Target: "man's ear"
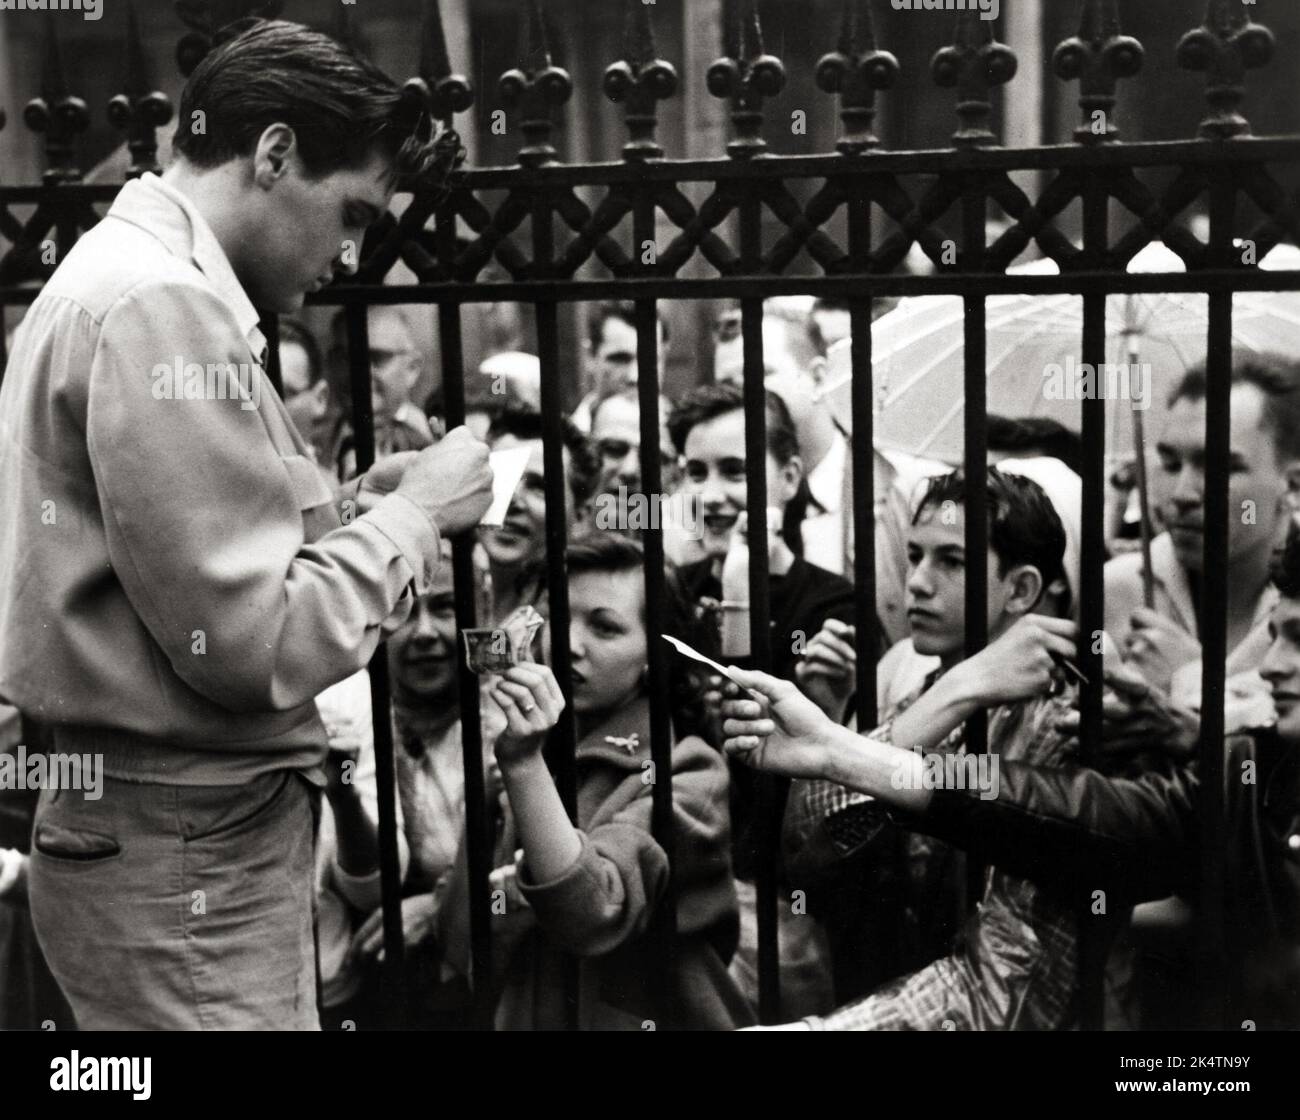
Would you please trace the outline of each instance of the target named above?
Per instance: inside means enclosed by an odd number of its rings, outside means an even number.
[[[812,389],[813,396],[816,398],[825,380],[828,369],[828,362],[824,357],[816,356],[809,363],[806,376]]]
[[[285,177],[297,152],[296,134],[290,125],[278,122],[267,126],[259,138],[253,154],[253,171],[255,184],[268,190],[276,181]]]
[[[1004,609],[1010,614],[1019,617],[1033,612],[1038,605],[1045,589],[1042,575],[1034,565],[1024,564],[1011,568],[1003,578],[1003,582],[1009,587],[1009,592]]]

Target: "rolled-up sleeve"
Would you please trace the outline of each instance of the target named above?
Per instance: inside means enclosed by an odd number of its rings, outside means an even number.
[[[139,285],[114,305],[104,320],[92,364],[87,413],[87,443],[105,524],[110,562],[130,601],[177,675],[198,693],[231,711],[287,710],[304,703],[367,663],[381,636],[381,627],[410,587],[418,592],[431,578],[438,559],[438,529],[421,509],[402,495],[390,495],[369,513],[306,545],[301,502],[258,409],[239,399],[174,399],[162,371],[191,363],[248,366],[253,362],[230,311],[209,289],[170,281]],[[257,370],[260,392],[274,392]]]

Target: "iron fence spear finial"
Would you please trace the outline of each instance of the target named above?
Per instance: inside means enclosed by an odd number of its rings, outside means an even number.
[[[122,92],[111,99],[108,106],[108,118],[113,127],[126,132],[130,163],[126,173],[128,179],[138,177],[147,172],[159,172],[156,130],[171,121],[173,107],[167,96],[153,87],[152,79],[142,43],[134,0],[127,0],[126,73]]]
[[[1139,41],[1121,33],[1118,12],[1118,0],[1084,0],[1078,34],[1059,43],[1053,54],[1052,65],[1056,75],[1066,81],[1078,80],[1080,84],[1079,103],[1084,120],[1074,131],[1074,140],[1086,144],[1098,144],[1113,141],[1118,131],[1113,122],[1118,80],[1136,75],[1143,65],[1144,49]]]
[[[836,147],[845,154],[857,154],[880,144],[873,131],[875,115],[875,92],[893,87],[899,72],[899,64],[892,53],[877,48],[871,11],[870,0],[842,0],[842,28],[838,49],[825,55],[817,62],[816,83],[825,92],[839,95],[841,104],[840,116],[845,130]]]
[[[1210,0],[1202,26],[1186,33],[1178,44],[1176,57],[1179,65],[1188,70],[1203,71],[1207,74],[1206,98],[1211,110],[1198,127],[1200,136],[1213,139],[1224,139],[1250,133],[1250,124],[1237,110],[1245,95],[1245,71],[1265,66],[1272,58],[1275,42],[1272,32],[1264,26],[1252,22],[1246,0]]]
[[[450,127],[455,113],[467,111],[473,104],[475,96],[471,81],[461,74],[453,72],[438,0],[425,0],[422,24],[419,78],[428,92],[429,106],[434,116]]]
[[[958,91],[957,113],[962,125],[952,137],[957,147],[975,147],[997,144],[997,136],[989,129],[992,107],[989,95],[992,88],[1008,83],[1015,75],[1018,63],[1013,50],[995,39],[993,21],[983,19],[978,11],[971,7],[958,15],[953,45],[939,49],[931,61],[933,79],[940,87],[956,87]]]
[[[553,111],[568,101],[572,93],[572,80],[567,71],[552,56],[552,39],[542,0],[529,0],[529,14],[526,45],[524,51],[525,67],[508,70],[499,78],[498,87],[500,98],[509,107],[519,106],[522,115],[521,126],[525,142],[519,153],[519,162],[528,167],[555,161],[557,153],[549,140],[554,127]]]
[[[764,153],[767,147],[761,135],[763,120],[762,106],[765,98],[776,96],[785,86],[785,72],[781,59],[765,52],[756,0],[730,0],[723,9],[725,57],[714,62],[707,71],[706,80],[709,93],[718,98],[731,98],[731,115],[736,134],[726,148],[732,158],[747,158]]]
[[[669,98],[675,93],[678,81],[676,70],[669,62],[657,57],[649,6],[639,0],[625,0],[626,15],[623,59],[606,68],[603,82],[604,92],[613,101],[626,103],[625,119],[630,136],[622,151],[626,160],[657,158],[664,154],[654,135],[657,126],[656,103]]]
[[[79,180],[82,173],[74,163],[74,144],[76,135],[86,130],[89,124],[89,114],[85,101],[69,92],[54,20],[46,23],[46,50],[42,76],[41,96],[28,102],[24,110],[24,121],[32,131],[44,133],[48,167],[43,177],[46,184]]]

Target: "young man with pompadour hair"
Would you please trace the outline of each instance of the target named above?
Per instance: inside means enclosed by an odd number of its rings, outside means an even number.
[[[77,242],[36,299],[18,332],[0,397],[0,517],[9,528],[0,540],[0,694],[53,729],[55,749],[103,756],[104,796],[92,802],[69,790],[44,790],[34,825],[29,897],[38,937],[82,1029],[317,1028],[311,840],[328,737],[313,698],[366,665],[381,638],[402,623],[440,564],[440,538],[474,527],[491,500],[486,448],[462,430],[424,451],[385,461],[340,495],[329,493],[284,405],[266,381],[258,312],[296,313],[307,294],[354,270],[365,229],[385,213],[399,176],[438,173],[431,123],[390,78],[328,36],[279,20],[232,25],[193,72],[182,97],[173,165],[125,185],[105,218]]]
[[[914,514],[908,540],[907,612],[918,652],[939,657],[941,666],[865,736],[834,721],[792,683],[758,672],[735,672],[735,681],[766,698],[761,705],[730,684],[723,706],[725,749],[757,768],[808,780],[793,787],[790,828],[806,848],[790,857],[806,876],[855,860],[865,873],[896,860],[904,884],[899,913],[883,917],[906,923],[904,970],[827,1016],[808,1016],[799,1026],[828,1030],[1061,1029],[1073,1026],[1077,1012],[1077,919],[1074,901],[997,864],[986,870],[980,907],[962,921],[963,868],[951,850],[918,833],[899,830],[883,810],[908,810],[954,784],[982,803],[997,799],[1000,767],[1014,760],[1050,767],[1067,761],[1074,746],[1055,726],[1070,709],[1058,661],[1072,656],[1076,629],[1071,621],[1036,613],[1048,586],[1060,576],[1066,538],[1062,523],[1042,489],[1029,479],[989,468],[988,647],[972,657],[965,656],[966,557],[965,514],[968,484],[960,471],[932,479]],[[971,756],[965,742],[965,721],[981,709],[988,712],[989,755]],[[838,643],[821,641],[801,677],[830,669]],[[840,939],[841,951],[867,956],[883,946]],[[853,651],[841,650],[840,676]]]

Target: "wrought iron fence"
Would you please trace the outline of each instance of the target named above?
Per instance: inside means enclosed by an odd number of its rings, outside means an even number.
[[[1244,0],[1208,0],[1204,22],[1177,41],[1178,63],[1205,75],[1207,111],[1195,139],[1125,144],[1115,126],[1116,83],[1139,74],[1145,48],[1121,32],[1117,0],[1081,0],[1078,34],[1055,47],[1050,66],[1058,79],[1079,83],[1080,123],[1073,143],[1006,149],[994,134],[991,92],[1016,77],[1017,58],[975,9],[953,15],[954,38],[931,61],[933,81],[954,91],[957,127],[946,149],[884,151],[873,132],[877,97],[894,86],[900,66],[873,33],[872,0],[843,0],[839,38],[817,65],[816,85],[838,104],[842,131],[833,153],[773,157],[764,143],[765,109],[785,85],[784,63],[765,48],[755,0],[724,0],[721,58],[707,69],[707,89],[730,108],[731,138],[716,159],[668,159],[656,141],[657,105],[677,92],[677,71],[656,52],[653,3],[626,0],[626,50],[604,73],[603,93],[624,106],[627,134],[621,161],[564,165],[550,141],[574,86],[557,59],[543,0],[527,0],[521,63],[500,77],[498,92],[524,139],[514,166],[464,168],[445,192],[422,180],[402,184],[413,198],[399,219],[389,214],[367,234],[358,275],[312,297],[311,303],[345,308],[358,470],[373,462],[366,310],[377,303],[436,306],[448,425],[466,417],[462,305],[517,300],[534,309],[541,367],[552,665],[570,700],[559,310],[567,303],[610,298],[636,301],[643,489],[660,493],[656,308],[659,300],[739,299],[742,309],[747,459],[764,460],[763,299],[806,293],[848,300],[852,309],[853,517],[858,542],[873,541],[872,299],[937,293],[961,298],[964,307],[966,524],[968,653],[986,645],[986,298],[1002,293],[1077,294],[1083,302],[1082,362],[1104,364],[1108,293],[1186,291],[1208,294],[1206,524],[1226,530],[1233,293],[1300,289],[1300,270],[1262,272],[1255,263],[1280,242],[1300,242],[1300,193],[1281,185],[1300,163],[1300,137],[1255,138],[1241,111],[1248,71],[1268,64],[1275,43]],[[118,188],[82,183],[74,152],[91,113],[61,62],[57,27],[50,21],[40,96],[25,104],[22,123],[43,135],[47,167],[40,183],[0,185],[0,306],[25,304]],[[1227,608],[1205,610],[1201,748],[1202,963],[1215,988],[1204,1025],[1220,1025],[1240,968],[1224,913],[1223,706]],[[1084,482],[1078,662],[1090,683],[1082,692],[1084,757],[1096,758],[1101,734],[1101,656],[1090,636],[1102,629],[1104,399],[1081,401]],[[490,1025],[489,858],[476,678],[462,664],[460,678],[477,1025]],[[381,648],[370,664],[378,771],[387,985],[394,1009],[404,990],[393,749],[387,661]],[[157,169],[156,130],[169,122],[171,107],[148,73],[134,6],[126,6],[123,90],[107,108],[130,148],[129,177]],[[773,1021],[779,1003],[775,865],[783,789],[770,777],[760,784],[763,858],[758,879],[761,1018]],[[450,59],[437,0],[424,0],[419,72],[405,87],[449,127],[474,104],[475,92]],[[177,6],[191,28],[176,50],[182,73],[190,73],[228,19],[278,11],[276,2],[190,0]],[[667,710],[651,707],[654,836],[673,853],[671,741]],[[752,648],[758,665],[771,664],[767,549],[751,549]],[[574,723],[569,705],[547,748],[566,807],[575,813]],[[857,633],[876,633],[874,552],[860,543],[854,559]],[[1227,532],[1205,533],[1203,601],[1227,604]],[[457,624],[475,625],[470,540],[453,545]],[[663,541],[657,527],[646,534],[646,617],[658,618],[663,600]],[[1185,273],[1128,273],[1127,262],[1158,238],[1182,258]],[[1082,1019],[1100,1023],[1100,952],[1083,952]],[[859,726],[875,725],[876,667],[862,657],[856,683]],[[1060,268],[1057,275],[1007,272],[1031,241]],[[666,653],[652,642],[648,677],[654,693],[667,691]],[[1066,236],[1057,221],[1076,201],[1082,208],[1082,241]],[[1180,219],[1199,204],[1209,211],[1208,239],[1201,240]],[[934,263],[932,275],[911,275],[902,265],[915,245]],[[767,507],[763,472],[748,473],[748,508]],[[1032,198],[1011,178],[1018,171],[1041,172],[1046,185]],[[978,716],[966,728],[970,749],[987,750],[986,722]],[[665,953],[674,922],[671,894],[656,923]],[[356,35],[354,8],[343,5],[334,31],[345,39]],[[415,272],[416,283],[383,283],[399,258]],[[678,231],[651,255],[660,214]],[[570,971],[569,1021],[577,1023],[576,967]],[[778,237],[763,238],[764,210],[784,227]],[[825,227],[842,213],[847,234],[837,239]],[[990,242],[990,216],[1000,211],[1006,227]],[[1240,237],[1255,244],[1248,262],[1235,245]],[[1170,177],[1161,191],[1143,182],[1153,174]],[[814,262],[816,274],[795,271],[796,258]],[[508,278],[479,280],[491,264]]]

